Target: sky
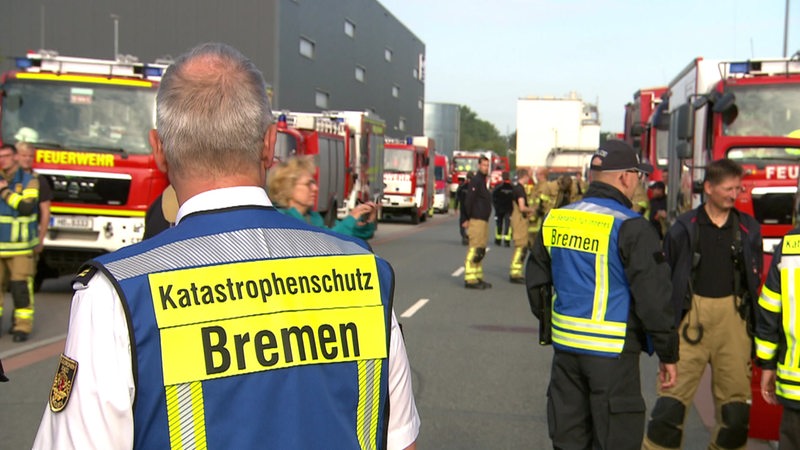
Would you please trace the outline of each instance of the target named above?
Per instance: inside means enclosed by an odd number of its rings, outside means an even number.
[[[519,97],[536,96],[566,97],[572,90],[587,102],[598,104],[602,131],[623,132],[624,106],[638,89],[666,85],[695,58],[738,60],[783,57],[786,0],[492,0],[378,0],[426,45],[426,101],[462,104],[471,108],[481,118],[494,124],[502,135],[516,130],[516,102]],[[800,1],[790,2],[787,55],[791,56],[800,49]]]

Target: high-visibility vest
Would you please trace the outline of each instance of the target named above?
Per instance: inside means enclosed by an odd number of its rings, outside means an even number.
[[[618,238],[620,226],[624,221],[639,216],[615,200],[591,197],[565,207],[551,210],[544,222],[541,232],[543,242],[550,255],[554,292],[552,319],[552,336],[554,348],[570,352],[608,357],[615,357],[621,353],[624,346],[630,305],[630,291],[618,249]]]
[[[758,300],[759,314],[766,314],[765,323],[772,322],[776,329],[769,336],[762,332],[762,324],[757,325],[755,338],[756,354],[759,359],[770,361],[777,359],[776,395],[800,405],[800,302],[800,241],[800,230],[795,229],[785,236],[781,242],[780,253],[776,255]]]
[[[34,247],[39,244],[38,233],[38,214],[21,215],[17,208],[23,201],[32,199],[37,200],[39,195],[38,188],[30,186],[34,176],[19,168],[8,183],[8,188],[11,192],[5,201],[0,200],[0,257],[7,257],[32,253]]]
[[[388,419],[388,362],[393,274],[390,265],[373,254],[361,240],[338,235],[287,216],[270,207],[251,207],[191,214],[175,226],[146,241],[98,258],[91,264],[106,273],[118,288],[130,328],[136,396],[133,414],[135,448],[339,448],[344,449],[385,448]]]

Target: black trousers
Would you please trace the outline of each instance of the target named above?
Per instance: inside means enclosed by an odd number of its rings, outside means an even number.
[[[638,353],[622,353],[619,358],[608,358],[570,353],[556,350],[554,354],[547,403],[548,426],[554,449],[565,450],[615,450],[640,449],[643,440],[646,406],[641,394]]]
[[[800,449],[800,410],[794,409],[784,406],[782,419],[780,428],[779,449]]]

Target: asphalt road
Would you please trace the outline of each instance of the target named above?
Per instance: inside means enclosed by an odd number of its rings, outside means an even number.
[[[415,227],[405,220],[381,224],[371,243],[376,253],[391,263],[396,273],[395,310],[403,328],[412,369],[415,396],[422,423],[418,444],[419,449],[539,449],[552,448],[547,434],[545,399],[552,349],[537,345],[537,324],[528,307],[523,286],[508,283],[508,269],[513,249],[491,245],[484,263],[485,280],[495,284],[492,289],[482,291],[464,290],[462,273],[466,247],[461,245],[454,216],[437,216]],[[31,340],[23,344],[12,343],[7,333],[0,338],[0,355],[12,382],[0,384],[0,449],[25,449],[31,446],[46,401],[67,327],[71,293],[68,279],[47,280],[36,299],[36,328]],[[686,422],[686,449],[706,449],[713,417],[707,379]],[[656,360],[642,358],[642,384],[649,411],[655,399]],[[748,449],[768,449],[765,443],[751,440]],[[7,316],[2,329],[6,332],[10,323]],[[12,306],[8,297],[6,307]]]

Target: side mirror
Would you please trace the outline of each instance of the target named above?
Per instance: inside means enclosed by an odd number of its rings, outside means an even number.
[[[714,102],[713,109],[714,113],[724,113],[735,106],[735,95],[731,92],[727,92]]]
[[[675,109],[675,117],[676,135],[678,139],[685,140],[691,140],[693,137],[693,120],[694,118],[692,113],[691,104],[686,103]]]
[[[636,122],[638,123],[634,123],[631,127],[630,133],[632,137],[637,137],[643,135],[645,130],[645,125],[640,122]]]
[[[693,151],[691,143],[686,141],[682,141],[677,144],[675,149],[678,159],[691,159],[693,156]]]
[[[670,127],[671,115],[670,113],[665,111],[658,115],[654,125],[655,128],[660,131],[668,131]]]

